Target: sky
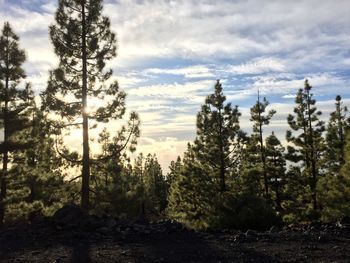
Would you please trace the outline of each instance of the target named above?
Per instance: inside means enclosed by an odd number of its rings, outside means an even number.
[[[249,108],[256,102],[257,90],[270,101],[270,109],[274,108],[277,112],[270,125],[265,131],[266,136],[274,130],[281,141],[285,141],[285,132],[288,127],[286,119],[287,115],[293,111],[294,97],[298,89],[302,87],[306,77],[312,86],[318,107],[323,113],[323,119],[328,120],[330,112],[334,110],[334,99],[337,94],[341,95],[345,105],[350,105],[350,2],[346,0],[288,0],[284,1],[236,0],[104,0],[104,14],[110,18],[112,30],[118,35],[118,56],[107,65],[112,68],[121,88],[127,93],[127,110],[139,112],[141,120],[141,135],[136,151],[146,153],[156,153],[165,172],[170,162],[185,151],[187,143],[194,140],[196,131],[196,115],[208,94],[212,93],[216,80],[220,79],[228,102],[238,106],[242,114],[241,127],[249,133],[252,125],[249,120]],[[20,37],[20,46],[26,50],[27,60],[24,66],[27,76],[37,94],[45,89],[48,78],[48,71],[55,68],[58,62],[48,35],[48,28],[53,22],[58,0],[0,0],[0,26],[6,21],[10,22],[14,30]],[[80,147],[80,142],[74,139],[70,143]]]

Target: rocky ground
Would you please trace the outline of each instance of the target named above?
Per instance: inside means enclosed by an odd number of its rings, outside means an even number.
[[[168,220],[163,220],[151,223],[123,221],[108,217],[85,216],[79,209],[66,208],[62,210],[52,218],[42,218],[33,220],[30,224],[25,223],[7,226],[0,230],[0,262],[143,262],[326,262],[350,262],[350,224],[343,222],[332,225],[315,224],[292,229],[288,228],[281,229],[273,228],[266,232],[247,231],[194,232],[175,222]]]

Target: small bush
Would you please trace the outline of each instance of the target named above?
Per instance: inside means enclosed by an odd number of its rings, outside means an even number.
[[[272,225],[279,225],[281,221],[272,208],[271,205],[266,202],[266,200],[260,197],[249,194],[243,194],[235,195],[231,194],[227,194],[223,196],[224,200],[223,200],[217,204],[221,204],[217,207],[217,215],[213,223],[213,226],[219,228],[239,229],[244,230],[250,229],[259,230],[265,230],[269,229]]]

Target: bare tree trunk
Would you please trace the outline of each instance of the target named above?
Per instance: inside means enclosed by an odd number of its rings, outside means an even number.
[[[81,207],[85,210],[89,210],[89,198],[90,190],[89,186],[90,174],[90,166],[89,143],[88,125],[87,104],[87,58],[86,35],[86,22],[85,5],[85,1],[82,1],[82,64],[83,68],[82,77],[82,102],[83,106],[82,110],[83,126],[83,157],[82,178],[81,201]]]

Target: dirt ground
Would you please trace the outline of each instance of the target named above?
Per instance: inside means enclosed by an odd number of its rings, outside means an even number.
[[[48,222],[42,222],[38,224],[20,224],[4,227],[0,232],[0,262],[99,262],[103,263],[114,262],[319,262],[350,262],[350,228],[342,226],[322,225],[293,229],[280,230],[273,228],[266,232],[245,231],[196,232],[186,229],[176,222],[165,221],[148,224],[118,222],[114,219],[96,223],[92,222],[86,229],[80,224],[62,226]]]

